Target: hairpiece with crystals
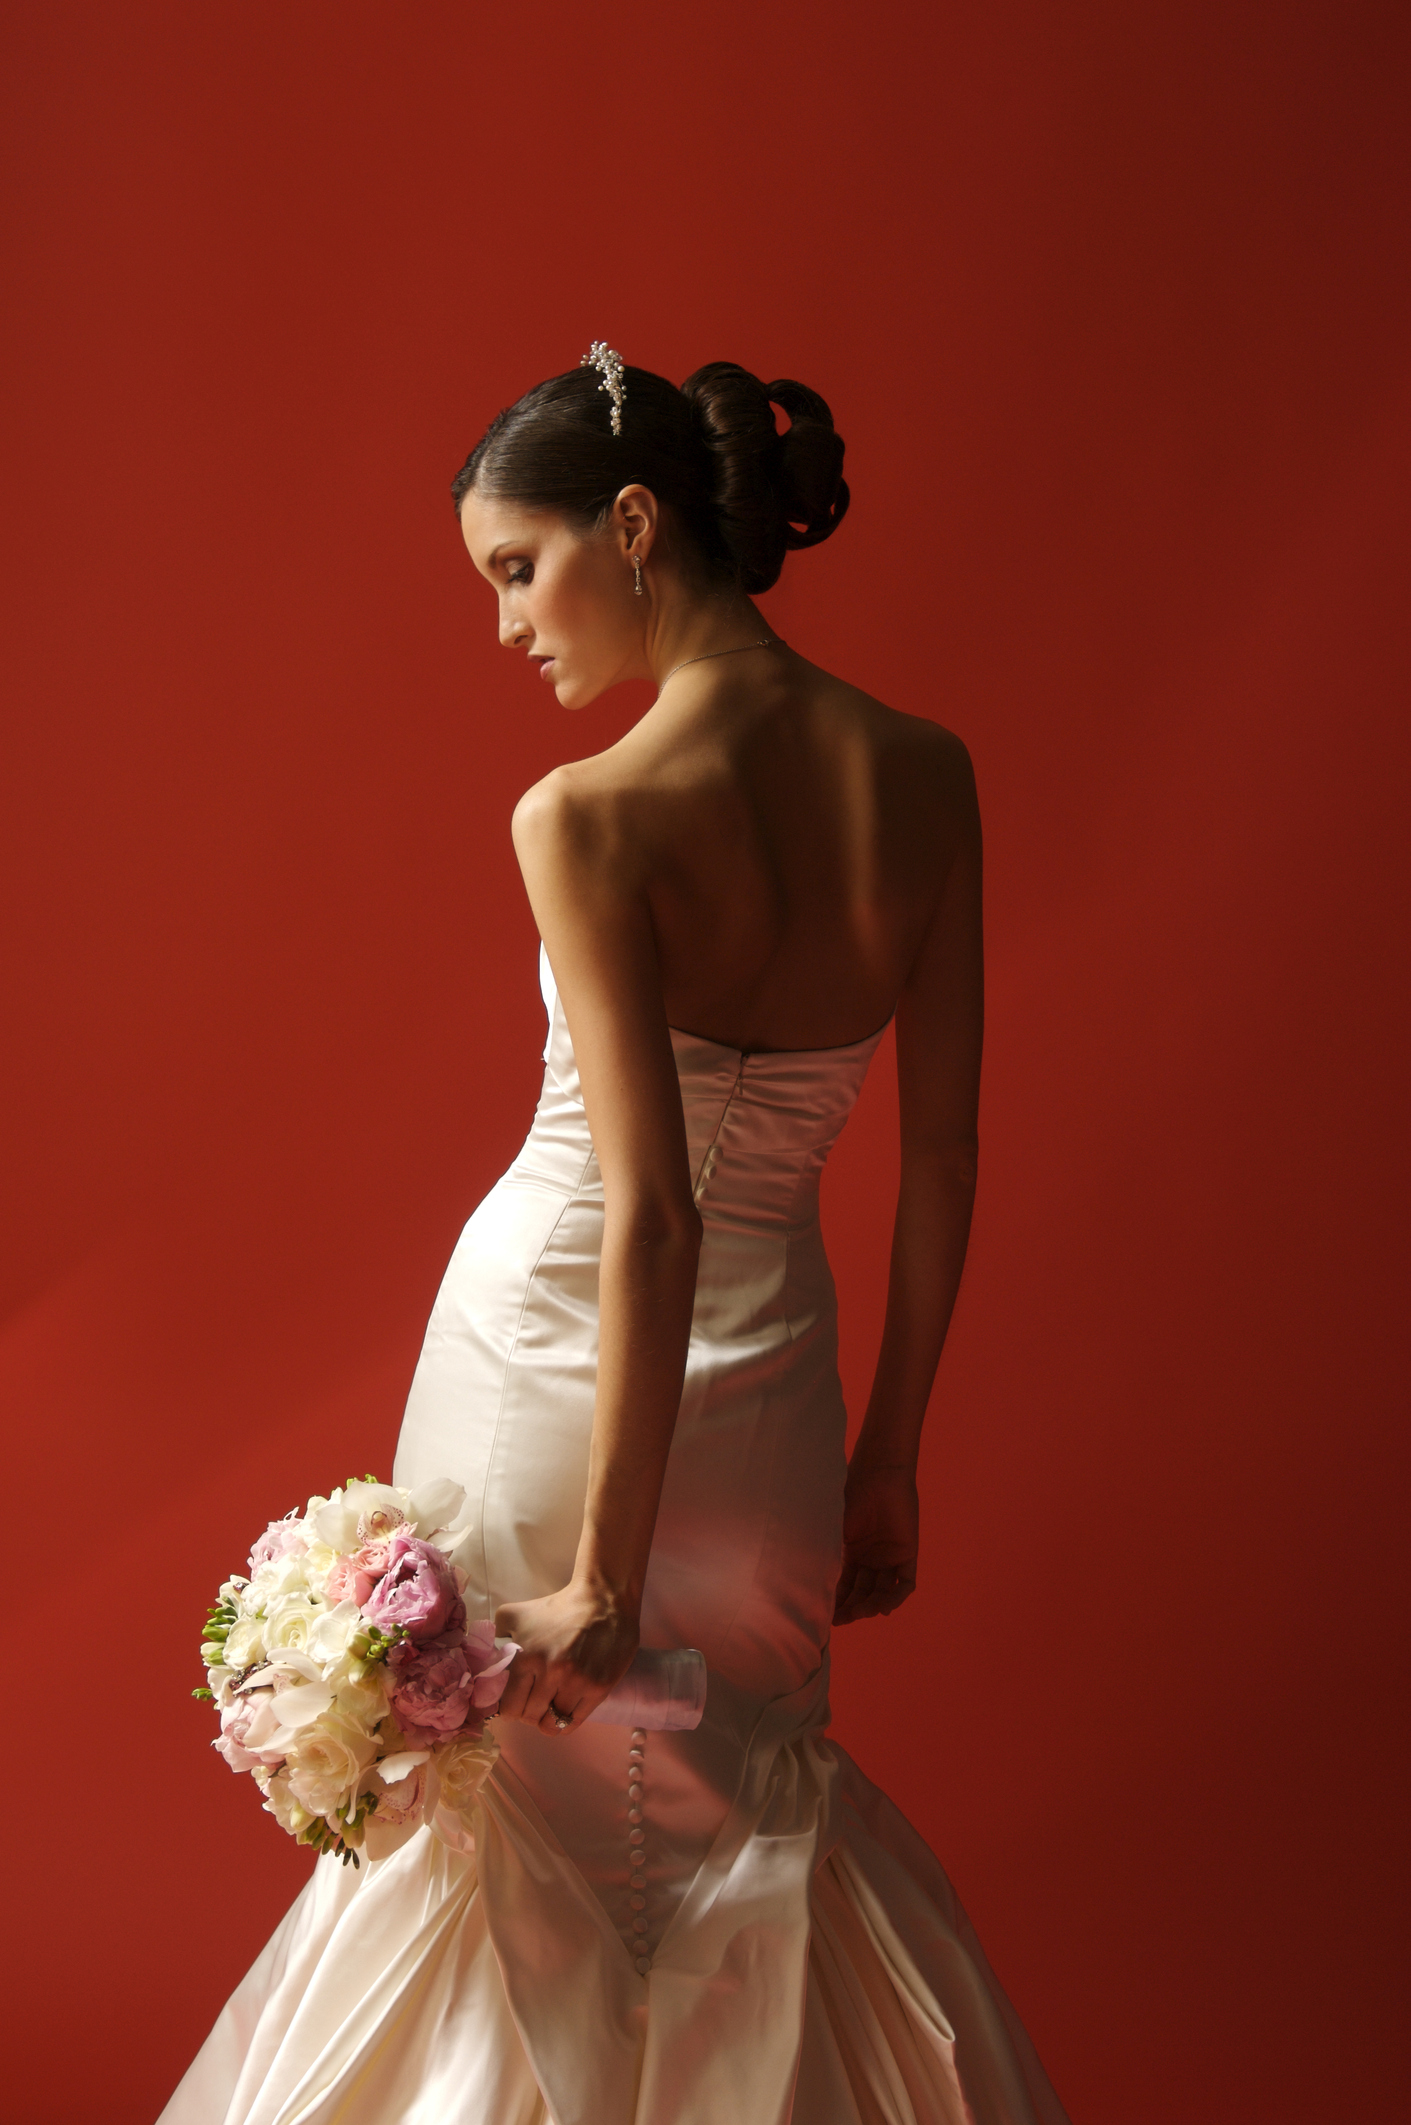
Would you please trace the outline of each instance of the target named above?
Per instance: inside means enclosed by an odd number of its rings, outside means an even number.
[[[613,436],[621,435],[621,409],[625,399],[624,366],[621,356],[601,340],[592,342],[589,352],[580,359],[580,365],[595,368],[603,373],[599,389],[609,395],[612,407],[610,419]]]

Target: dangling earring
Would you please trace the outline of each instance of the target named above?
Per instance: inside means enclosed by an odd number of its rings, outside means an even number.
[[[633,562],[635,579],[634,594],[640,596],[644,595],[641,562],[639,558],[634,555]]]

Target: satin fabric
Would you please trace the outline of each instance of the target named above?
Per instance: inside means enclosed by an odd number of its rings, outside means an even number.
[[[643,1644],[700,1647],[709,1668],[705,1714],[695,1731],[640,1734],[597,1724],[560,1739],[509,1721],[468,1829],[428,1828],[359,1873],[322,1861],[162,2115],[165,2125],[774,2125],[1065,2125],[1063,2112],[935,1857],[837,1745],[827,1740],[827,1637],[840,1556],[845,1415],[837,1376],[834,1291],[818,1224],[818,1180],[881,1036],[835,1050],[752,1054],[673,1032],[703,1243],[684,1389],[644,1594]],[[409,1399],[393,1474],[399,1485],[447,1474],[466,1485],[472,1519],[456,1551],[473,1617],[566,1583],[581,1526],[594,1386],[603,1195],[566,1023],[541,955],[549,1027],[542,1097],[524,1150],[467,1224],[438,1295]],[[629,1815],[629,1774],[644,1791]]]

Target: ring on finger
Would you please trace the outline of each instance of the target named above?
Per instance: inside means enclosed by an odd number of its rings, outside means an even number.
[[[552,1700],[548,1708],[557,1730],[564,1731],[572,1725],[573,1719],[573,1712],[563,1713]]]

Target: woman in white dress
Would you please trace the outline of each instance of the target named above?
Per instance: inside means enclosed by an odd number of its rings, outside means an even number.
[[[787,649],[750,600],[777,580],[786,552],[829,536],[847,508],[840,439],[815,393],[716,362],[677,388],[597,347],[579,368],[538,386],[493,423],[454,485],[466,548],[498,598],[500,634],[574,710],[631,677],[655,680],[659,696],[620,744],[549,775],[516,808],[514,839],[539,931],[548,1028],[543,1094],[524,1150],[467,1224],[435,1304],[401,1434],[393,1480],[464,1482],[473,1517],[459,1548],[469,1608],[521,1644],[496,1725],[502,1751],[460,1840],[428,1828],[358,1873],[323,1859],[163,2114],[166,2125],[1063,2125],[1062,2111],[934,1856],[825,1732],[830,1627],[893,1610],[916,1583],[918,1436],[962,1269],[974,1190],[981,1021],[980,834],[966,749],[937,725],[891,711]],[[883,1349],[859,1441],[846,1462],[832,1282],[818,1226],[818,1175],[895,1015],[903,1159]],[[589,1721],[640,1648],[701,1650],[709,1678],[700,1725],[666,1733]],[[879,534],[858,566],[858,592],[885,610],[889,556]]]

